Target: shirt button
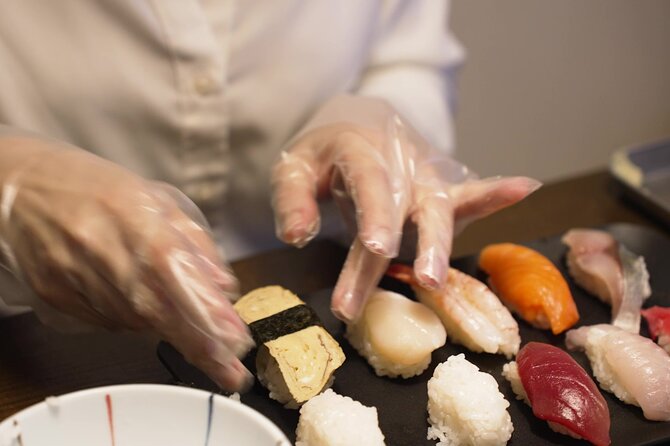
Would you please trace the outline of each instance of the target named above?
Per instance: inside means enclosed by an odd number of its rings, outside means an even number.
[[[194,85],[195,89],[198,94],[205,95],[213,94],[219,92],[219,85],[215,79],[211,75],[203,74],[195,78]]]

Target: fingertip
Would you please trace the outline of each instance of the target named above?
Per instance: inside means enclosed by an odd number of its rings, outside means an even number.
[[[239,281],[230,269],[225,267],[219,267],[214,264],[211,270],[213,282],[218,286],[226,297],[228,301],[235,302],[239,297]]]
[[[331,300],[331,310],[335,317],[345,323],[349,324],[355,321],[359,318],[362,311],[362,306],[358,304],[353,292],[349,290],[348,291],[340,292],[335,291]]]
[[[540,181],[529,177],[523,177],[525,180],[527,184],[527,193],[530,194],[536,191],[541,188],[544,184]]]
[[[244,393],[248,391],[253,385],[254,381],[254,377],[251,373],[239,360],[236,359],[228,364],[222,364],[218,366],[216,372],[209,377],[222,389],[229,391]]]
[[[306,211],[293,211],[283,217],[278,217],[275,222],[277,237],[283,242],[299,248],[303,247],[311,241],[320,231],[320,218],[318,214],[310,216]]]
[[[378,227],[362,231],[359,236],[362,244],[372,253],[388,258],[392,258],[397,256],[399,251],[401,236],[402,234],[395,233],[388,228],[384,227]]]
[[[506,192],[509,198],[509,200],[513,202],[518,201],[528,196],[542,187],[543,183],[535,179],[528,177],[514,177],[510,178],[504,178],[500,181],[505,182],[507,186],[503,188]]]
[[[355,321],[362,312],[368,297],[378,284],[389,263],[389,259],[374,254],[367,250],[360,240],[356,239],[352,245],[339,277],[331,298],[331,310],[338,319],[348,322]]]
[[[419,285],[428,290],[435,290],[440,288],[444,283],[446,279],[446,272],[449,265],[445,265],[443,261],[429,255],[422,255],[414,261],[414,273]]]

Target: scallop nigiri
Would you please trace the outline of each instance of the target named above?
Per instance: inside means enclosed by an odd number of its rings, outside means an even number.
[[[651,336],[664,350],[670,354],[670,308],[657,306],[653,306],[640,312],[647,322],[649,330]]]
[[[402,377],[407,378],[421,374],[430,364],[432,352],[445,344],[447,335],[438,317],[429,308],[398,293],[378,289],[371,294],[360,317],[355,321],[347,326],[346,337],[354,348],[365,358],[379,376]]]
[[[567,348],[584,350],[590,361],[593,372],[601,387],[605,390],[615,394],[619,399],[627,403],[640,406],[646,419],[661,421],[670,421],[670,356],[660,347],[650,339],[608,324],[600,324],[571,330],[566,335]]]
[[[524,246],[508,243],[488,245],[480,254],[479,265],[489,276],[490,283],[504,304],[532,325],[542,329],[551,329],[553,334],[559,334],[574,325],[580,318],[568,285],[560,272],[549,259],[536,251]]]
[[[518,325],[508,310],[492,292],[484,284],[472,277],[453,268],[448,271],[446,283],[442,288],[435,290],[427,290],[418,285],[411,267],[395,263],[386,271],[388,275],[411,285],[418,299],[437,313],[445,327],[449,338],[454,342],[458,343],[475,352],[501,353],[510,358],[519,350],[520,340]]]
[[[568,353],[552,345],[538,342],[530,342],[519,351],[516,360],[503,366],[503,376],[511,383],[514,394],[531,406],[534,415],[540,419],[547,421],[552,430],[586,440],[598,446],[610,445],[610,416],[607,404],[594,382],[586,372]]]
[[[602,230],[584,229],[572,229],[563,236],[562,240],[569,248],[567,255],[567,263],[570,274],[581,287],[612,307],[612,324],[633,333],[638,333],[640,326],[640,309],[645,299],[651,295],[649,277],[643,257],[635,255],[622,245],[610,234]]]

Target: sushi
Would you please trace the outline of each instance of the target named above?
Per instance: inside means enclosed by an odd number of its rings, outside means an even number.
[[[462,353],[451,357],[437,366],[432,377],[428,382],[428,401],[429,425],[427,438],[438,440],[439,446],[456,445],[471,445],[484,446],[505,445],[512,435],[513,427],[510,415],[507,410],[509,403],[500,392],[496,381],[491,375],[480,371],[475,365],[467,361]]]
[[[584,350],[590,361],[594,375],[603,389],[612,393],[623,402],[640,406],[646,419],[660,421],[670,421],[670,356],[660,347],[649,339],[608,324],[600,324],[571,330],[566,333],[566,342],[568,349]]]
[[[527,247],[510,243],[488,245],[481,253],[479,259],[479,267],[489,275],[490,284],[505,305],[533,326],[542,329],[551,329],[553,334],[559,334],[571,327],[578,321],[579,315],[568,285],[564,278],[552,262],[541,254]]]
[[[503,366],[503,375],[511,384],[512,388],[518,399],[523,399],[532,409],[535,416],[547,422],[552,430],[580,439],[584,439],[598,446],[607,446],[611,442],[609,434],[610,424],[609,408],[594,382],[582,367],[567,352],[549,344],[530,342],[519,351],[516,360]]]
[[[650,334],[653,340],[657,341],[659,345],[667,352],[670,354],[670,308],[657,306],[653,306],[640,312],[647,322]]]
[[[367,407],[351,398],[337,394],[331,389],[327,389],[322,393],[310,399],[300,409],[300,415],[296,432],[296,446],[348,446],[353,445],[384,446],[384,437],[378,425],[377,409],[373,407]]]
[[[567,264],[570,274],[581,287],[612,307],[612,324],[632,333],[638,333],[640,328],[640,309],[643,303],[651,294],[648,272],[643,257],[634,254],[616,241],[612,235],[604,231],[588,229],[572,229],[563,236],[562,240],[569,248],[567,255]]]
[[[369,297],[361,316],[354,322],[347,326],[346,336],[351,344],[368,362],[379,376],[384,376],[409,378],[421,374],[430,364],[432,352],[445,344],[447,335],[441,321],[429,308],[398,293],[377,289]]]
[[[474,278],[453,268],[449,268],[445,285],[437,290],[428,290],[421,287],[414,278],[412,267],[400,264],[393,264],[387,271],[387,275],[411,285],[418,299],[437,313],[445,327],[451,341],[458,343],[475,352],[502,353],[508,358],[514,357],[519,348],[520,340],[518,325],[508,310],[492,292],[485,285]]]
[[[345,356],[337,341],[321,326],[317,316],[298,296],[279,286],[269,286],[254,290],[239,299],[233,306],[243,321],[248,325],[259,348],[256,357],[256,368],[259,381],[270,391],[270,397],[290,408],[295,408],[331,385],[334,371],[344,362]]]

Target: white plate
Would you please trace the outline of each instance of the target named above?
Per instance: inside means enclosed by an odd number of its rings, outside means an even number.
[[[261,414],[237,401],[218,395],[195,389],[165,385],[146,385],[142,384],[94,388],[47,399],[12,416],[0,423],[0,446],[55,446],[59,445],[78,446],[208,446],[291,446],[289,442],[279,428]]]

